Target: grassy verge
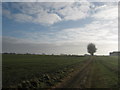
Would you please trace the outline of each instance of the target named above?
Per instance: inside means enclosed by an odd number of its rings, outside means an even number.
[[[64,78],[69,72],[73,71],[75,67],[81,65],[81,68],[83,64],[87,59],[89,57],[81,57],[71,56],[73,57],[67,56],[51,56],[43,55],[45,56],[37,55],[3,55],[3,88],[6,87],[14,87],[23,88],[21,87],[30,88],[45,88],[50,87],[54,85],[58,82],[60,82],[61,78]]]
[[[93,63],[93,71],[92,82],[92,86],[90,87],[95,88],[117,88],[118,86],[118,74],[113,71],[110,71],[112,70],[108,68],[104,65],[109,65],[107,66],[111,65],[111,68],[112,68],[112,65],[110,64],[107,63],[113,63],[110,61],[115,60],[117,59],[113,58],[115,59],[112,58],[112,59],[109,57],[96,57]],[[116,67],[118,66],[114,66],[115,64],[113,66]],[[102,60],[102,64],[101,62]]]

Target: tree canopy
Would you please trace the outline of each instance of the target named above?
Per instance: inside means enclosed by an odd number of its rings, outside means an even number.
[[[93,56],[97,49],[95,46],[95,44],[91,43],[89,43],[87,47],[88,53],[89,53]]]

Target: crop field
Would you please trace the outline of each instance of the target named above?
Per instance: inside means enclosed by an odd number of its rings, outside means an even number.
[[[91,87],[94,88],[102,88],[100,87],[107,88],[117,88],[118,86],[118,58],[116,57],[99,57],[95,58],[95,59],[93,63],[93,65],[92,69],[93,67],[92,79],[91,83],[92,83]]]
[[[117,57],[103,56],[69,56],[49,55],[17,55],[3,54],[2,59],[2,77],[3,81],[2,82],[3,88],[118,88],[118,59]]]

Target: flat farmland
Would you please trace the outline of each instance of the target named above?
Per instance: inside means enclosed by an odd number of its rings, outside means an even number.
[[[89,57],[76,57],[72,56],[74,57],[62,56],[50,56],[44,55],[46,56],[42,55],[43,56],[39,55],[3,55],[3,64],[2,62],[3,68],[3,86],[7,87],[12,86],[13,88],[15,84],[22,82],[26,80],[29,81],[27,80],[39,78],[43,79],[44,80],[43,82],[40,87],[45,87],[50,85],[45,85],[47,84],[44,79],[51,77],[47,74],[54,74],[52,75],[51,76],[52,77],[54,77],[56,73],[56,76],[57,74],[56,81],[60,78],[64,76],[63,74],[65,73],[71,68],[77,65],[84,63],[87,59]]]
[[[102,56],[69,56],[49,55],[16,55],[4,54],[2,57],[2,72],[3,78],[2,76],[3,81],[2,82],[3,88],[118,88],[118,57]]]

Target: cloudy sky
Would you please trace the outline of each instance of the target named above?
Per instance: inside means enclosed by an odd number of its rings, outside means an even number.
[[[91,2],[85,1],[83,2],[15,2],[3,2],[2,5],[2,28],[3,34],[2,32],[3,40],[3,52],[8,52],[25,53],[27,52],[32,53],[36,53],[57,54],[62,54],[60,53],[69,54],[83,54],[87,53],[87,47],[88,43],[95,43],[97,50],[96,54],[109,54],[109,52],[118,50],[118,4],[114,2]]]

